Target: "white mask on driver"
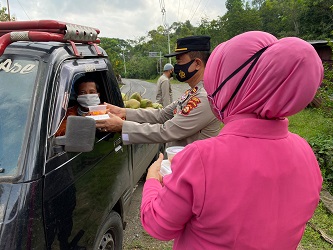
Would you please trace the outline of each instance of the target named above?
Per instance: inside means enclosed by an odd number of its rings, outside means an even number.
[[[89,107],[87,106],[92,106],[99,105],[100,103],[100,99],[98,94],[86,94],[82,95],[79,95],[77,98],[77,102],[78,102],[80,106],[87,108]]]

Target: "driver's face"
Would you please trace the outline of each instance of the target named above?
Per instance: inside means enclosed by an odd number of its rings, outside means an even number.
[[[78,95],[92,94],[96,94],[98,93],[97,91],[95,82],[84,82],[80,84],[78,88]]]

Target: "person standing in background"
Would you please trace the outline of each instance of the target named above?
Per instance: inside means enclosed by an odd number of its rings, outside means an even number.
[[[169,63],[168,63],[164,65],[163,73],[159,78],[157,82],[157,87],[156,102],[163,105],[163,107],[165,107],[170,104],[173,100],[172,95],[172,91],[170,81],[171,76],[172,78],[174,67]]]

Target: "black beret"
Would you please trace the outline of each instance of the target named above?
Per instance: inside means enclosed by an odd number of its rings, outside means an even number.
[[[177,43],[174,54],[173,52],[164,56],[165,57],[170,57],[185,53],[192,51],[210,51],[210,37],[208,36],[188,36],[190,37],[186,37],[178,39],[177,38]]]

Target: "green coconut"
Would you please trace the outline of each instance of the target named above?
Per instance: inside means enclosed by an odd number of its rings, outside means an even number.
[[[121,93],[122,99],[123,101],[127,101],[128,99],[126,94],[125,93]]]
[[[134,92],[129,98],[130,99],[134,99],[140,102],[141,102],[142,98],[140,94],[138,92]]]
[[[142,99],[140,103],[140,108],[143,108],[152,107],[152,101],[148,99]]]
[[[163,105],[158,103],[152,103],[152,107],[155,109],[162,109],[163,107]]]
[[[125,107],[128,108],[136,109],[140,108],[140,102],[135,99],[128,99],[130,100],[126,101]]]

